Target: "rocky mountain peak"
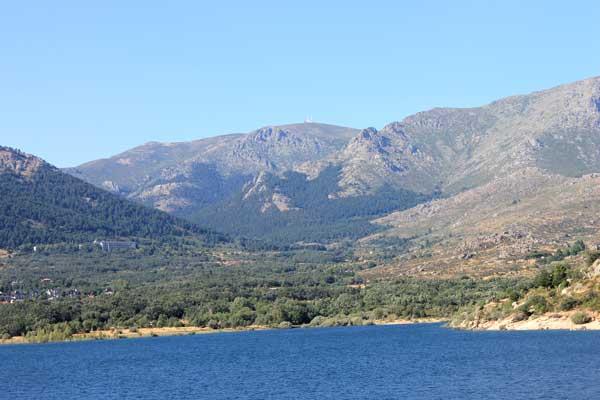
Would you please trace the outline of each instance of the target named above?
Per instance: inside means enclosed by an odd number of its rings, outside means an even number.
[[[361,132],[358,136],[359,140],[361,138],[365,140],[371,140],[377,135],[377,131],[375,128],[371,127],[370,127],[361,131]]]
[[[386,152],[386,150],[391,144],[391,140],[374,128],[370,127],[361,131],[348,145],[344,151],[350,152],[363,151],[381,153]]]
[[[305,135],[300,134],[280,127],[265,127],[252,132],[237,144],[232,151],[232,155],[236,157],[240,157],[261,162],[268,160],[272,160],[271,164],[267,162],[263,165],[268,169],[282,161],[279,156],[283,154],[287,156],[297,156],[302,157],[302,154],[319,153],[321,144],[318,139]]]
[[[228,165],[239,165],[240,170],[250,170],[256,173],[263,171],[282,171],[289,170],[307,161],[315,161],[338,150],[346,142],[345,138],[351,130],[337,127],[318,124],[307,123],[281,126],[269,126],[261,128],[245,136],[233,146],[227,160]]]

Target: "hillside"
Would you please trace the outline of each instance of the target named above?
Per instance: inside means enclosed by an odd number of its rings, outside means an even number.
[[[393,248],[393,243],[410,239],[410,243],[401,254],[397,252],[377,273],[397,275],[416,274],[437,276],[461,274],[489,275],[498,273],[514,275],[523,273],[532,268],[528,255],[536,251],[552,251],[575,239],[582,239],[590,243],[600,243],[600,221],[597,216],[600,211],[598,200],[600,196],[600,174],[591,174],[576,178],[544,173],[538,169],[526,169],[448,198],[435,200],[404,211],[396,212],[374,221],[384,227],[381,232],[362,238],[360,245],[365,252],[388,247]]]
[[[451,326],[468,329],[487,330],[585,329],[600,329],[600,299],[598,292],[600,281],[600,254],[594,250],[583,251],[585,246],[582,242],[576,242],[568,248],[549,256],[539,258],[538,265],[540,271],[528,283],[524,282],[507,291],[498,293],[495,300],[466,307],[454,316]]]
[[[227,135],[185,143],[150,143],[105,160],[94,161],[66,171],[89,182],[141,203],[152,206],[197,223],[237,236],[256,237],[279,243],[314,242],[325,243],[346,238],[358,238],[378,230],[377,225],[371,224],[368,219],[391,211],[410,207],[433,197],[400,188],[382,186],[374,192],[355,198],[333,200],[329,195],[332,187],[336,187],[340,179],[340,169],[335,167],[324,169],[316,179],[308,179],[305,173],[295,171],[307,163],[316,162],[343,149],[360,131],[354,129],[315,123],[265,127],[247,134]]]
[[[357,239],[381,230],[379,226],[370,222],[372,218],[397,210],[405,209],[430,199],[431,197],[400,188],[382,187],[377,192],[363,196],[339,198],[330,198],[327,191],[336,186],[340,171],[334,167],[323,171],[316,179],[307,180],[305,175],[292,171],[285,172],[280,176],[262,172],[251,182],[244,187],[242,192],[217,205],[205,208],[187,216],[194,221],[201,221],[203,225],[238,236],[251,237],[259,237],[274,243],[326,243],[349,239]]]
[[[66,242],[73,243],[90,242],[98,238],[144,238],[166,241],[176,237],[190,236],[209,242],[223,239],[219,235],[168,215],[162,212],[141,206],[123,199],[66,174],[38,158],[10,148],[0,147],[0,224],[0,248],[10,249],[25,246]]]

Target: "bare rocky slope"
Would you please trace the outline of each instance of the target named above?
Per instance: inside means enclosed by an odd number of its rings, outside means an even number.
[[[106,160],[95,161],[67,171],[90,182],[136,200],[182,216],[216,225],[236,216],[235,211],[244,207],[247,224],[283,224],[310,225],[311,219],[294,218],[306,207],[321,210],[343,208],[335,222],[361,219],[360,234],[366,254],[385,247],[398,251],[390,243],[410,241],[415,251],[408,253],[422,265],[423,256],[417,249],[424,247],[435,268],[448,267],[452,262],[439,262],[435,246],[449,259],[478,259],[480,242],[502,244],[512,240],[524,249],[502,248],[502,254],[517,257],[537,246],[550,245],[587,227],[593,231],[596,194],[594,173],[600,172],[600,78],[592,78],[530,94],[510,97],[480,107],[467,109],[439,108],[419,113],[389,124],[380,130],[372,128],[358,130],[319,124],[302,124],[263,128],[248,134],[227,135],[186,143],[165,144],[151,143]],[[326,195],[318,203],[306,201],[302,194],[308,190],[314,190]],[[392,265],[414,267],[411,263],[394,258]],[[373,221],[372,229],[365,229],[365,217]],[[315,217],[328,219],[332,214],[329,210]],[[241,229],[238,233],[262,235],[255,231]],[[395,202],[400,191],[405,201]],[[366,204],[379,204],[362,212]],[[498,246],[486,244],[488,250]]]

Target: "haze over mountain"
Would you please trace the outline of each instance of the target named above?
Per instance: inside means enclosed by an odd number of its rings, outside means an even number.
[[[317,240],[361,236],[379,229],[367,221],[392,211],[402,210],[437,197],[451,197],[470,189],[483,188],[522,173],[527,176],[558,177],[577,177],[600,170],[600,78],[592,78],[530,94],[505,98],[481,107],[465,109],[438,108],[413,115],[377,130],[373,128],[361,130],[310,123],[262,128],[251,133],[220,136],[187,143],[149,143],[106,160],[94,161],[66,171],[89,182],[145,204],[234,233],[267,236],[295,226],[304,233],[290,236],[290,240]],[[305,234],[302,226],[310,227],[318,220],[327,220],[329,226],[345,226],[334,235]],[[309,202],[304,194],[308,191],[321,194],[317,202],[313,195]],[[516,187],[529,184],[525,177],[516,179]]]

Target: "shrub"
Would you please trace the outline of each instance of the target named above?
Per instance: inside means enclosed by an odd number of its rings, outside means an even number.
[[[534,287],[544,287],[548,288],[552,286],[552,276],[550,272],[546,270],[542,270],[535,278],[533,284]]]
[[[511,288],[507,290],[507,296],[511,302],[515,302],[519,300],[521,296],[519,292]]]
[[[577,300],[571,297],[567,297],[561,302],[559,308],[563,311],[569,311],[575,308],[579,303]]]
[[[577,240],[573,245],[572,244],[568,250],[570,255],[576,255],[585,250],[587,248],[586,247],[585,243],[581,240]]]
[[[585,324],[590,323],[592,319],[587,313],[583,312],[577,312],[571,316],[571,321],[575,324],[579,325],[581,324]]]
[[[387,311],[381,308],[375,308],[377,309],[373,310],[373,316],[374,318],[379,320],[385,318],[387,315]]]
[[[558,287],[562,285],[567,283],[567,279],[569,268],[566,264],[561,263],[555,265],[551,273],[552,277],[552,287]]]
[[[550,253],[543,251],[533,251],[526,256],[527,259],[541,259],[552,255]]]
[[[540,271],[534,279],[533,284],[534,287],[555,288],[567,283],[567,281],[570,270],[569,266],[563,262],[555,264],[551,271],[545,270]]]
[[[519,311],[523,311],[523,312],[531,314],[532,312],[538,314],[542,314],[548,311],[548,304],[546,298],[542,296],[538,295],[534,295],[527,300],[524,304],[519,307]]]
[[[588,267],[592,265],[599,257],[600,259],[600,252],[598,251],[587,251],[586,254],[585,261],[586,259],[586,264]]]
[[[595,290],[589,290],[591,291],[587,292],[581,300],[581,304],[585,306],[585,308],[587,308],[593,310],[600,310],[600,294]]]

